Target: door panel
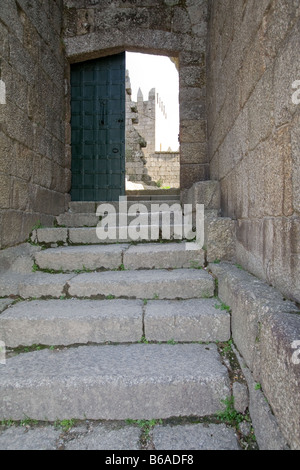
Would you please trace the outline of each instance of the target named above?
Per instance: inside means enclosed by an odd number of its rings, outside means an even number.
[[[77,64],[71,66],[71,133],[72,155],[72,183],[71,196],[72,200],[85,201],[105,201],[118,200],[119,195],[125,195],[125,53]]]

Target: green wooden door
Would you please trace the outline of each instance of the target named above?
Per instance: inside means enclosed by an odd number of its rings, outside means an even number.
[[[119,196],[125,194],[125,53],[71,65],[71,134],[72,156],[72,176],[71,199],[75,201],[109,201],[118,200]]]

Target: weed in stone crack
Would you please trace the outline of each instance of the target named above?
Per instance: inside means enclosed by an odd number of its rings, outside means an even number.
[[[250,426],[250,429],[249,434],[245,435],[241,435],[239,440],[241,447],[245,450],[259,450],[258,447],[254,430],[252,426]]]
[[[213,306],[217,309],[221,309],[219,310],[225,311],[223,310],[229,311],[231,310],[230,306],[227,305],[219,300],[220,304],[216,304]]]
[[[146,338],[145,336],[142,336],[141,340],[138,341],[138,343],[149,344],[149,342]]]
[[[232,344],[233,344],[232,340],[229,340],[229,341],[221,343],[220,346],[220,352],[222,356],[226,355],[232,352]]]
[[[41,223],[39,219],[36,224],[32,227],[31,232],[31,233],[35,230],[40,229],[38,228],[43,228],[42,224]]]
[[[39,267],[35,262],[32,267],[32,272],[37,272],[39,269]]]
[[[36,425],[38,424],[38,420],[32,419],[26,416],[23,420],[20,421],[20,426],[31,426]]]
[[[66,432],[70,430],[76,423],[75,419],[65,419],[65,420],[58,421],[60,420],[55,421],[54,426],[57,428],[62,428],[63,431]]]
[[[130,425],[135,425],[139,426],[142,430],[143,434],[142,438],[145,440],[148,440],[150,433],[155,425],[159,424],[163,424],[161,419],[143,420],[136,420],[128,419],[127,418],[126,423]]]
[[[25,415],[24,414],[24,419],[16,421],[11,419],[5,419],[0,421],[0,425],[9,427],[14,426],[20,426],[24,427],[37,426],[39,423],[39,421],[31,418]]]
[[[3,426],[5,426],[10,427],[14,425],[16,423],[13,420],[9,419],[3,419],[5,420],[1,420],[0,424]]]
[[[167,344],[174,345],[178,344],[177,343],[174,339],[171,339],[167,341]]]
[[[93,271],[87,268],[86,268],[83,264],[82,269],[77,269],[73,271],[77,274],[86,273],[94,272]]]
[[[48,349],[52,350],[56,348],[53,346],[51,346],[34,344],[30,346],[22,346],[15,348],[8,349],[8,351],[12,352],[15,355],[37,351]]]
[[[193,260],[191,261],[190,262],[190,267],[193,269],[198,269],[202,270],[203,268],[203,266],[198,263],[200,262]]]
[[[39,271],[39,272],[51,274],[60,274],[64,272],[62,268],[60,270],[56,270],[47,268],[43,269],[39,267],[35,262],[32,268],[32,271],[35,272]]]
[[[224,422],[231,425],[236,426],[240,423],[245,420],[245,416],[238,412],[234,409],[234,397],[232,396],[220,401],[226,406],[225,410],[217,412],[216,417],[217,415],[217,418]]]

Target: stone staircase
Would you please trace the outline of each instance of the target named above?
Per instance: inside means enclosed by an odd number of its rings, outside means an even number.
[[[181,212],[180,203],[205,204],[205,234],[203,247],[184,238],[177,241],[177,213],[171,219],[171,240],[163,240],[163,220],[158,220],[157,240],[121,238],[99,242],[95,229],[105,222],[95,215],[97,203],[70,203],[68,211],[57,218],[55,227],[34,228],[30,243],[0,251],[0,346],[6,348],[5,357],[0,348],[0,424],[0,448],[131,449],[173,450],[258,448],[253,441],[253,428],[260,450],[299,449],[299,397],[298,390],[299,378],[298,353],[290,347],[297,346],[300,330],[299,307],[283,298],[279,292],[235,265],[235,221],[219,216],[219,186],[213,182],[198,183],[179,200],[176,194],[170,200],[145,198],[136,207],[136,195],[129,199],[129,225],[136,216],[144,217],[144,228],[149,228],[150,219],[146,214],[153,202],[176,204],[175,211]],[[70,432],[59,432],[55,426],[56,421],[73,423]],[[16,426],[6,429],[6,423],[27,423],[37,419],[38,424],[28,424],[22,431]],[[219,421],[219,413],[223,410],[227,419],[226,424]],[[116,218],[116,228],[124,218],[121,211]],[[237,412],[242,422],[228,421]],[[142,424],[144,431],[137,428]]]
[[[231,239],[221,246],[207,237],[205,250],[184,240],[162,243],[160,232],[158,242],[131,243],[117,239],[114,243],[99,243],[95,233],[99,218],[95,215],[96,203],[70,203],[69,211],[57,218],[58,227],[34,229],[31,240],[36,244],[31,252],[32,272],[15,273],[1,277],[0,296],[7,300],[0,308],[0,338],[5,344],[8,353],[5,367],[0,368],[0,419],[21,420],[26,416],[39,421],[50,421],[71,419],[110,420],[140,420],[167,419],[173,417],[205,417],[214,415],[225,407],[223,400],[231,396],[231,382],[228,369],[222,359],[218,344],[229,340],[231,335],[230,315],[218,299],[214,277],[206,269],[207,259],[225,251],[233,243]],[[217,209],[209,206],[207,216],[212,223],[218,224]],[[141,201],[148,208],[152,201]],[[173,198],[171,204],[180,202]]]
[[[21,300],[1,314],[0,331],[7,348],[16,348],[20,346],[47,345],[47,349],[14,356],[7,361],[7,366],[1,372],[1,418],[20,420],[27,416],[37,420],[76,419],[149,419],[176,416],[204,416],[213,414],[220,410],[222,400],[230,394],[230,384],[227,370],[221,362],[215,342],[230,340],[230,317],[228,312],[216,308],[218,302],[214,297],[214,278],[203,269],[182,267],[194,261],[201,263],[202,252],[184,251],[184,246],[170,243],[166,252],[163,245],[150,244],[143,246],[109,245],[90,247],[65,247],[40,251],[35,254],[35,265],[50,270],[59,266],[63,273],[36,272],[24,277],[18,288]],[[82,266],[83,259],[93,272],[74,272]],[[173,269],[172,248],[178,261],[177,269]],[[149,269],[160,256],[159,269]],[[145,252],[145,264],[141,254]],[[134,256],[139,250],[141,256]]]

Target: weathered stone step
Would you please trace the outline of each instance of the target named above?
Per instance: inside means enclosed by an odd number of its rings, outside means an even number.
[[[166,197],[170,196],[174,197],[175,196],[180,197],[180,189],[178,188],[172,188],[168,189],[156,188],[151,189],[147,188],[147,189],[140,190],[142,189],[134,189],[126,190],[126,195],[129,199],[132,196],[137,197],[141,200],[142,200],[148,197],[155,196],[155,197],[159,196]]]
[[[172,210],[165,210],[160,211],[153,207],[151,212],[151,208],[146,207],[139,203],[134,209],[134,212],[115,212],[116,225],[122,225],[132,223],[134,220],[143,225],[152,223],[161,225],[164,224],[168,224],[169,222],[178,224],[184,222],[183,216],[184,212],[184,208],[181,208],[180,204],[176,204],[179,207],[173,206]],[[103,222],[101,224],[100,215],[90,212],[83,213],[75,212],[66,212],[56,217],[56,222],[59,227],[93,227],[105,225],[107,223],[107,219],[105,215],[101,216],[103,218]],[[209,218],[216,217],[218,216],[218,210],[205,210],[205,216]],[[127,219],[123,219],[125,214],[127,214]],[[192,219],[195,220],[195,215]]]
[[[13,274],[1,276],[0,281],[0,296],[5,297],[12,295],[19,296],[24,299],[47,297],[59,298],[68,294],[73,297],[104,297],[109,296],[144,299],[171,299],[208,298],[214,296],[214,280],[205,270],[195,269],[186,269],[164,270],[139,270],[95,272],[79,274],[72,273],[66,274],[50,274],[42,272],[37,272],[25,275]]]
[[[149,301],[145,306],[142,300],[115,299],[111,300],[97,300],[71,299],[69,300],[40,300],[19,302],[0,315],[0,337],[7,347],[12,348],[37,344],[48,345],[64,345],[113,342],[117,343],[132,342],[139,342],[144,334],[147,341],[159,341],[166,342],[171,340],[183,342],[199,341],[204,342],[226,341],[230,339],[230,316],[228,312],[218,308],[219,302],[215,299],[198,299],[182,301]]]
[[[19,302],[0,315],[0,337],[7,347],[14,348],[20,346],[30,346],[35,344],[48,345],[64,345],[113,342],[137,342],[141,340],[143,333],[142,319],[143,315],[143,300],[128,300],[120,299],[99,301],[71,299],[72,300],[40,300]]]
[[[123,264],[125,269],[147,269],[190,268],[196,268],[203,267],[205,263],[205,252],[194,243],[186,242],[181,243],[154,243],[133,245],[127,250],[125,250],[123,257]]]
[[[35,262],[39,267],[41,269],[48,269],[58,271],[72,271],[85,269],[89,270],[104,269],[118,269],[122,263],[124,251],[129,248],[129,245],[121,244],[114,244],[112,245],[70,246],[54,248],[41,251],[35,254]]]
[[[4,297],[15,296],[19,296],[24,299],[47,297],[59,298],[65,295],[69,280],[76,275],[75,273],[63,274],[50,274],[42,272],[34,272],[36,273],[24,274],[13,273],[2,275],[0,278],[0,296]]]
[[[228,341],[231,335],[230,324],[230,315],[228,311],[221,309],[220,302],[216,299],[193,299],[189,300],[176,301],[163,300],[149,301],[145,307],[144,324],[145,338],[150,341],[167,341],[171,340],[183,342],[199,341],[203,342]]]
[[[222,364],[215,345],[183,344],[173,345],[136,344],[132,345],[102,346],[85,346],[57,351],[45,350],[18,355],[7,360],[6,366],[0,369],[0,419],[22,420],[26,416],[36,420],[89,419],[142,419],[165,418],[175,416],[202,416],[214,414],[224,407],[220,402],[230,395],[230,385],[227,370]]]
[[[113,226],[110,227],[111,233],[113,233],[113,237],[101,239],[97,236],[96,227],[79,227],[65,228],[61,227],[49,228],[40,228],[33,231],[31,239],[33,243],[48,244],[73,244],[78,245],[95,244],[103,244],[141,242],[151,242],[158,241],[161,239],[171,240],[178,239],[185,239],[184,228],[182,225],[176,225],[170,224],[170,231],[162,234],[161,229],[161,222],[160,224],[151,226],[147,225],[138,227],[129,231],[127,226],[123,227]],[[121,232],[122,236],[118,236]]]
[[[98,216],[94,213],[76,213],[66,212],[56,217],[56,221],[59,226],[72,227],[96,227],[97,225],[101,226],[106,224],[107,220],[105,216],[103,216],[103,222],[101,223],[99,214]],[[174,221],[174,217],[178,217],[177,218],[180,223],[182,220],[182,215],[180,218],[180,213],[181,209],[177,209],[173,212],[168,211],[156,212],[145,211],[143,207],[141,207],[141,212],[138,214],[135,210],[135,213],[128,213],[125,223],[131,223],[135,218],[137,223],[140,221],[145,224],[151,223],[152,220],[156,224],[160,219],[160,224],[164,223],[168,223],[169,219],[172,223]],[[116,213],[115,216],[116,220],[116,224],[120,225],[119,224],[120,217],[123,217],[122,224],[124,224],[124,213]],[[139,215],[139,220],[136,219]]]
[[[96,214],[96,211],[99,205],[105,204],[109,204],[115,207],[117,213],[119,210],[125,207],[124,203],[120,205],[119,201],[94,202],[76,202],[74,201],[69,203],[69,209],[70,213],[89,213]],[[137,200],[131,200],[127,199],[127,207],[125,211],[130,207],[134,205],[135,206],[138,204],[146,207],[148,211],[151,210],[151,206],[154,204],[166,204],[171,206],[174,204],[180,204],[179,198],[173,199],[174,198],[167,199],[158,197],[158,199],[146,200],[141,200],[140,198]]]
[[[136,229],[132,229],[128,230],[128,227],[110,227],[110,237],[105,239],[100,239],[97,235],[96,227],[70,227],[42,228],[34,230],[31,238],[32,242],[45,245],[94,245],[118,243],[132,243],[133,241],[138,243],[147,242],[157,242],[161,240],[171,242],[175,240],[184,240],[186,237],[191,238],[189,234],[185,234],[183,225],[173,225],[171,222],[169,234],[162,230],[161,224],[151,226],[142,226]],[[207,261],[212,262],[216,260],[231,260],[235,259],[236,232],[236,221],[229,218],[215,217],[215,214],[206,213],[204,228],[204,244],[206,253]],[[122,234],[122,238],[118,236]],[[101,235],[98,230],[98,234]]]
[[[68,294],[73,297],[83,297],[110,296],[144,299],[185,299],[207,297],[213,297],[214,293],[214,283],[213,279],[206,271],[197,269],[176,269],[174,270],[152,270],[112,271],[80,274],[72,278],[68,282]]]
[[[49,249],[35,253],[35,263],[42,269],[49,269],[57,271],[72,271],[86,269],[90,270],[103,269],[118,269],[121,265],[123,269],[135,269],[190,268],[203,266],[205,261],[204,256],[204,251],[199,249],[198,245],[182,242],[184,243],[152,243],[141,245],[118,244],[110,245],[78,246],[72,246]]]
[[[100,220],[99,216],[94,213],[72,213],[66,212],[56,217],[56,221],[59,226],[66,227],[96,227]]]

